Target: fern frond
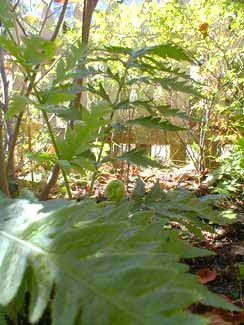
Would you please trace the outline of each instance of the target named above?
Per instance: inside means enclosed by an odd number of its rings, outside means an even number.
[[[210,252],[193,247],[179,239],[176,232],[164,230],[158,223],[150,222],[150,214],[138,210],[138,204],[132,200],[104,207],[100,207],[91,200],[86,200],[81,203],[48,202],[44,203],[37,203],[26,200],[11,200],[5,199],[0,202],[0,305],[7,306],[18,296],[21,285],[30,293],[29,317],[30,323],[36,323],[42,316],[52,296],[52,325],[101,325],[105,324],[128,325],[149,325],[153,324],[172,325],[206,325],[207,321],[199,316],[190,314],[187,310],[190,305],[200,301],[215,306],[235,310],[234,306],[210,292],[199,284],[196,277],[187,273],[187,267],[179,262],[181,257],[193,257],[210,254]],[[130,218],[131,210],[135,215]]]

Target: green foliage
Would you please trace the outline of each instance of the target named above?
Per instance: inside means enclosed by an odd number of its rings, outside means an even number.
[[[33,36],[24,39],[24,44],[22,58],[23,61],[26,66],[31,66],[39,64],[50,64],[55,54],[56,50],[56,48],[55,43],[45,39],[41,37]]]
[[[242,197],[244,193],[243,190],[243,179],[244,167],[243,163],[244,159],[244,150],[240,140],[238,145],[234,145],[227,157],[221,158],[219,159],[220,167],[212,172],[208,174],[206,181],[210,186],[211,191],[214,193],[223,194],[227,197],[230,197],[235,195],[239,195]]]
[[[127,152],[122,157],[119,153],[109,154],[104,158],[104,148],[108,142],[111,148],[111,139],[113,138],[114,126],[119,122],[121,129],[135,124],[145,127],[151,127],[169,131],[181,131],[185,128],[173,124],[169,119],[173,115],[184,119],[186,115],[174,112],[162,113],[152,98],[146,99],[146,90],[142,92],[137,100],[132,100],[128,95],[135,87],[139,89],[146,83],[151,87],[156,87],[160,86],[168,92],[179,91],[198,96],[188,74],[186,72],[185,66],[193,62],[191,51],[186,51],[179,45],[169,42],[163,42],[152,45],[135,47],[123,46],[104,46],[84,48],[78,39],[69,47],[63,44],[57,48],[57,43],[48,40],[35,34],[23,38],[18,42],[11,36],[11,32],[8,28],[6,35],[1,35],[1,46],[20,69],[27,86],[27,95],[12,95],[11,104],[5,115],[5,119],[11,119],[18,113],[27,111],[28,108],[41,110],[55,151],[55,155],[51,155],[47,152],[30,153],[29,158],[41,162],[46,160],[52,163],[58,163],[64,173],[73,169],[78,170],[82,173],[93,172],[93,180],[104,162],[115,161],[116,159],[123,160],[145,166],[162,167],[157,162],[141,152]],[[73,128],[67,128],[66,136],[56,137],[48,120],[47,113],[55,114],[66,122],[72,121]],[[130,119],[118,121],[120,110],[137,110],[141,116],[130,121]],[[89,107],[83,107],[78,99],[82,92],[87,92],[89,96]],[[148,114],[146,115],[140,112],[141,107]],[[81,78],[87,81],[80,82]]]
[[[164,89],[168,90],[172,90],[177,91],[195,96],[200,97],[201,97],[201,95],[193,86],[186,83],[186,81],[180,81],[176,79],[178,78],[155,78],[155,82],[158,82]]]
[[[18,95],[16,95],[12,97],[12,102],[11,100],[10,106],[8,110],[5,115],[5,118],[6,120],[11,118],[17,114],[22,112],[26,111],[30,104],[32,104],[32,101],[26,97],[24,96]]]
[[[20,65],[29,73],[34,70],[36,65],[50,64],[55,55],[56,51],[56,47],[54,43],[44,38],[35,36],[33,35],[29,37],[24,38],[22,44],[18,45],[12,37],[9,39],[8,37],[1,35],[0,37],[0,41],[2,48],[15,58],[15,62]]]
[[[212,223],[221,224],[229,224],[235,222],[235,214],[223,214],[214,210],[209,204],[208,200],[202,200],[198,198],[191,192],[183,189],[170,191],[166,192],[161,189],[158,182],[146,195],[144,195],[145,191],[144,185],[142,181],[138,179],[138,186],[140,194],[138,197],[138,190],[136,186],[136,197],[141,198],[140,202],[144,204],[149,209],[153,211],[158,217],[163,218],[169,221],[176,221],[188,228],[189,224],[189,231],[192,232],[198,236],[203,236],[199,232],[206,230],[211,231],[208,226],[206,226],[201,222],[199,222],[199,217],[207,220]]]
[[[79,324],[118,324],[162,324],[207,325],[207,321],[196,315],[190,314],[187,308],[194,303],[199,302],[218,307],[234,310],[239,309],[215,295],[199,284],[196,276],[186,273],[188,268],[179,262],[180,258],[189,258],[211,254],[210,252],[193,247],[179,239],[176,231],[168,230],[161,226],[168,223],[168,217],[161,213],[160,222],[156,221],[158,213],[155,208],[148,210],[143,203],[160,205],[166,199],[159,193],[157,184],[146,196],[141,195],[137,185],[137,193],[132,200],[102,207],[90,199],[77,203],[54,200],[41,203],[24,199],[14,200],[4,199],[0,201],[0,286],[0,305],[10,308],[18,305],[18,310],[23,310],[25,293],[30,292],[29,321],[36,324],[47,308],[51,295],[52,325]],[[185,211],[189,211],[187,203]]]
[[[8,0],[1,0],[1,6],[0,19],[8,28],[13,27],[13,18],[16,17],[16,13],[15,13],[11,10],[11,6]]]
[[[193,61],[189,54],[187,54],[185,50],[181,47],[174,44],[168,44],[163,44],[155,46],[150,47],[146,49],[145,50],[146,54],[153,54],[161,58],[168,59],[166,58],[170,58],[179,61],[187,61],[191,63]]]
[[[205,325],[207,321],[189,312],[189,307],[194,303],[200,302],[233,310],[237,309],[199,284],[196,276],[187,273],[188,268],[179,261],[183,259],[212,254],[194,247],[179,239],[179,232],[171,229],[171,221],[177,222],[181,226],[180,233],[190,233],[202,239],[204,230],[211,231],[211,223],[226,224],[233,221],[219,215],[204,201],[199,200],[191,193],[184,191],[163,192],[157,183],[148,193],[139,179],[130,201],[123,199],[125,190],[121,183],[109,183],[107,191],[108,198],[116,202],[102,207],[89,199],[79,203],[56,200],[44,203],[37,202],[28,191],[22,191],[19,200],[0,199],[0,303],[10,318],[15,319],[11,310],[25,311],[25,293],[30,293],[29,320],[33,323],[38,322],[50,303],[53,325],[82,324],[126,324]],[[23,92],[11,93],[10,107],[5,116],[8,120],[32,107],[42,111],[56,152],[35,152],[29,154],[29,158],[41,162],[58,163],[63,170],[77,169],[83,173],[90,171],[95,176],[103,162],[123,160],[146,167],[162,167],[158,162],[147,156],[144,151],[136,149],[122,154],[107,155],[105,148],[112,138],[111,134],[116,124],[123,128],[134,125],[171,131],[180,131],[185,129],[173,124],[171,117],[187,119],[187,115],[154,99],[149,90],[159,88],[167,94],[182,92],[194,96],[194,103],[203,98],[199,83],[192,82],[188,73],[189,64],[196,63],[191,51],[185,50],[179,45],[182,41],[182,33],[188,34],[184,44],[189,49],[189,38],[192,42],[192,31],[189,25],[174,26],[179,13],[169,0],[165,5],[167,10],[158,10],[154,24],[160,25],[159,34],[153,45],[144,46],[147,41],[142,35],[133,45],[112,46],[100,45],[85,50],[79,41],[67,45],[68,50],[60,46],[57,52],[56,44],[36,35],[20,38],[19,43],[11,36],[14,14],[8,1],[1,0],[0,19],[6,29],[5,35],[0,37],[1,46],[10,57],[25,81]],[[72,127],[68,127],[64,137],[56,137],[48,120],[47,113],[55,114],[66,122],[72,120]],[[209,57],[209,47],[201,40],[193,47],[197,48],[196,58]],[[88,108],[75,102],[81,91],[89,93]],[[139,116],[116,121],[116,113],[130,111],[136,112]],[[219,51],[209,66],[204,67],[205,71],[216,66],[220,56]],[[172,34],[172,25],[176,44],[168,40],[167,27]],[[164,14],[174,16],[170,24],[164,24]],[[199,13],[194,24],[198,35]],[[225,86],[226,80],[217,76],[219,83]],[[130,95],[135,89],[138,97],[132,100]],[[212,94],[204,89],[205,101]],[[5,321],[0,308],[0,323]],[[81,78],[86,78],[85,82],[75,82]],[[153,34],[147,39],[156,39]],[[226,59],[226,52],[220,54]]]
[[[147,155],[146,154],[144,150],[140,150],[134,149],[128,152],[117,158],[122,161],[127,161],[130,163],[144,167],[160,168],[164,168],[159,162],[152,158]]]
[[[57,158],[55,154],[53,154],[46,152],[41,153],[41,152],[39,153],[30,153],[27,155],[29,159],[40,162],[44,162],[48,161],[53,163],[54,164],[56,162]]]
[[[239,266],[240,279],[243,280],[244,278],[244,263],[240,263]]]
[[[122,91],[128,87],[128,83],[132,80],[129,76],[135,74],[141,77],[134,78],[133,84],[140,83],[153,68],[151,64],[140,66],[138,59],[152,60],[154,65],[159,64],[161,59],[173,59],[177,61],[183,60],[190,61],[189,57],[180,46],[166,44],[152,47],[146,47],[136,50],[123,47],[108,47],[99,50],[99,56],[97,56],[98,49],[92,50],[83,58],[81,70],[77,71],[76,60],[73,61],[74,66],[69,62],[73,55],[73,50],[69,51],[57,64],[56,77],[52,87],[39,93],[43,100],[36,107],[47,112],[54,113],[65,120],[73,120],[75,125],[73,129],[68,129],[65,138],[57,140],[60,155],[59,164],[65,169],[78,169],[82,172],[91,171],[97,172],[103,162],[113,161],[117,159],[124,160],[144,166],[161,167],[159,163],[140,152],[129,152],[121,156],[108,156],[101,159],[104,146],[113,131],[115,112],[118,110],[144,108],[151,116],[143,116],[137,119],[120,123],[121,128],[134,124],[166,130],[175,131],[180,131],[185,129],[171,123],[167,118],[171,113],[160,113],[160,108],[151,100],[134,100],[127,99],[120,101]],[[82,107],[74,107],[73,101],[75,97],[81,90],[78,86],[69,82],[70,78],[90,77],[88,81],[81,89],[90,93],[95,103],[88,109]],[[117,84],[114,91],[115,95],[109,93],[103,76],[109,84],[114,80]],[[175,84],[178,92],[177,84],[185,84],[186,81],[179,81],[175,78],[170,80],[170,87]],[[95,152],[100,142],[100,151],[95,158],[90,153],[87,157],[87,152]],[[172,114],[181,118],[186,118],[184,114],[174,111]],[[151,80],[151,84],[163,81],[156,78]],[[105,59],[106,65],[105,69],[101,69],[100,65]],[[118,71],[115,65],[123,62],[122,66]],[[71,101],[70,106],[66,107],[66,101]],[[157,66],[158,74],[161,71]],[[165,117],[163,121],[161,114]],[[171,69],[166,71],[170,73]]]
[[[0,306],[0,324],[3,325],[7,325],[6,316],[6,315],[2,308]]]
[[[54,105],[69,101],[74,99],[76,94],[79,93],[80,89],[81,88],[76,85],[70,84],[65,84],[48,89],[41,94],[42,95],[43,103],[47,105]]]
[[[237,134],[243,133],[243,95],[240,90],[243,86],[243,61],[242,52],[243,26],[244,18],[242,1],[205,1],[201,0],[183,1],[170,0],[157,3],[153,1],[146,5],[122,6],[109,6],[110,15],[106,15],[106,20],[102,13],[98,13],[100,35],[94,37],[95,41],[102,43],[117,44],[126,48],[123,55],[130,55],[132,47],[143,48],[132,62],[133,66],[145,71],[147,75],[129,75],[128,84],[137,85],[142,82],[144,87],[149,90],[152,80],[160,82],[163,90],[171,89],[173,98],[178,105],[178,98],[177,89],[203,98],[198,101],[191,99],[187,102],[179,101],[182,105],[181,110],[187,112],[194,120],[187,132],[189,138],[197,142],[200,150],[192,159],[199,171],[209,167],[209,157],[219,154],[214,150],[216,143],[220,147],[227,143],[234,143]],[[190,58],[192,69],[188,69],[187,60],[172,64],[173,59],[168,56],[166,60],[156,54],[157,50],[164,47],[166,42],[183,47],[186,54]],[[187,73],[196,81],[191,83],[187,77]],[[149,47],[147,56],[144,49],[145,43]],[[149,48],[155,48],[153,56]],[[161,71],[161,75],[157,75],[157,71]],[[174,80],[175,75],[179,80]],[[132,37],[127,37],[128,33]]]
[[[178,126],[174,125],[167,120],[162,120],[161,118],[152,116],[147,116],[145,117],[136,119],[128,121],[127,123],[133,125],[138,125],[146,127],[159,129],[167,131],[180,131],[185,130],[185,128]]]
[[[163,59],[169,59],[167,58],[173,59],[177,61],[185,61],[192,62],[192,59],[190,57],[182,47],[173,44],[167,43],[166,44],[162,44],[154,46],[145,47],[138,49],[134,49],[126,47],[113,46],[109,46],[105,47],[106,50],[114,54],[114,53],[121,54],[129,55],[131,57],[130,64],[135,58],[147,57],[147,55],[154,55]]]
[[[74,26],[70,31],[60,36],[58,42],[53,42],[36,35],[42,35],[36,31],[41,25],[39,19],[37,25],[28,27],[28,37],[15,37],[12,28],[16,15],[11,8],[11,4],[7,0],[2,0],[0,18],[5,32],[0,37],[1,46],[8,55],[9,62],[14,62],[18,76],[22,74],[22,81],[26,79],[26,88],[32,89],[30,95],[30,103],[15,98],[15,91],[11,92],[12,104],[5,117],[11,119],[15,114],[26,111],[29,106],[40,109],[44,113],[53,113],[67,121],[81,122],[84,118],[83,107],[74,103],[76,96],[80,94],[81,88],[76,83],[77,79],[85,78],[82,90],[88,92],[87,110],[93,111],[93,104],[107,105],[112,109],[110,114],[103,112],[104,125],[98,127],[93,139],[89,141],[90,151],[96,151],[99,142],[102,153],[104,144],[109,143],[112,149],[114,125],[133,128],[135,123],[144,127],[152,127],[169,131],[181,131],[180,126],[174,124],[173,116],[183,119],[189,119],[189,115],[181,110],[188,110],[195,122],[193,127],[187,130],[191,138],[199,139],[199,153],[205,152],[210,131],[220,117],[231,126],[228,131],[228,137],[240,129],[243,119],[240,107],[242,95],[238,89],[242,89],[242,58],[240,48],[242,35],[243,15],[240,5],[226,1],[194,1],[183,3],[173,0],[159,4],[151,2],[144,5],[116,6],[111,2],[107,11],[96,11],[94,18],[99,27],[91,38],[91,45],[89,49],[83,47],[80,40],[80,31]],[[165,109],[169,95],[178,100],[179,92],[192,96],[189,102],[178,105],[184,107]],[[73,159],[78,159],[76,154],[70,154],[68,161],[62,152],[59,160],[63,166],[74,168]],[[95,168],[97,173],[103,163],[98,152],[95,162],[88,162],[89,170]],[[199,27],[203,22],[208,24],[207,35],[204,36]],[[197,68],[197,78],[191,77],[190,65]],[[226,135],[222,126],[216,133],[216,139],[220,142],[219,131]],[[114,154],[111,160],[109,155],[104,161],[114,161],[119,157]],[[69,145],[69,139],[65,145],[58,146],[66,149]],[[20,17],[19,21],[26,27],[24,18]],[[136,99],[129,96],[136,92]],[[52,142],[57,139],[52,136]]]

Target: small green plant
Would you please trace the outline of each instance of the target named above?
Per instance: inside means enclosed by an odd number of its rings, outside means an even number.
[[[119,203],[125,196],[126,192],[124,184],[121,180],[112,180],[112,181],[108,183],[107,188],[106,186],[105,194],[109,200]]]
[[[244,157],[244,153],[243,148],[241,145],[241,140],[239,140],[239,145],[234,145],[228,156],[224,158],[219,158],[220,167],[212,172],[208,174],[206,181],[210,186],[211,192],[219,194],[223,194],[227,197],[232,197],[237,195],[243,198],[244,192],[244,185],[243,181],[244,171],[244,163],[243,165]]]

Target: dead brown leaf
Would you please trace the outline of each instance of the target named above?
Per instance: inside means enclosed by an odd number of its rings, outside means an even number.
[[[205,284],[207,283],[215,280],[217,276],[217,274],[215,270],[211,270],[207,268],[204,268],[200,270],[197,272],[198,278],[199,276],[199,281],[201,284]]]
[[[210,321],[209,325],[240,325],[240,322],[238,321],[233,321],[235,322],[229,321],[225,321],[223,317],[220,315],[214,312],[208,312],[204,314],[201,316],[207,317]]]

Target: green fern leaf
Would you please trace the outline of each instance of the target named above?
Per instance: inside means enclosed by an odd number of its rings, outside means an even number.
[[[207,325],[207,321],[186,311],[191,304],[200,301],[208,301],[212,305],[237,310],[234,306],[210,293],[198,283],[196,277],[187,273],[187,267],[179,262],[180,257],[194,257],[208,254],[210,252],[193,247],[179,239],[177,233],[166,231],[156,223],[145,222],[145,215],[137,214],[130,219],[131,213],[136,205],[133,200],[100,208],[93,200],[85,200],[81,203],[69,203],[64,201],[40,203],[26,200],[17,200],[1,199],[0,207],[0,305],[7,306],[21,293],[29,291],[31,298],[29,309],[29,319],[32,324],[38,322],[50,302],[52,303],[52,325],[65,325],[69,324],[92,325],[110,324],[143,325],[155,324],[170,325]]]

